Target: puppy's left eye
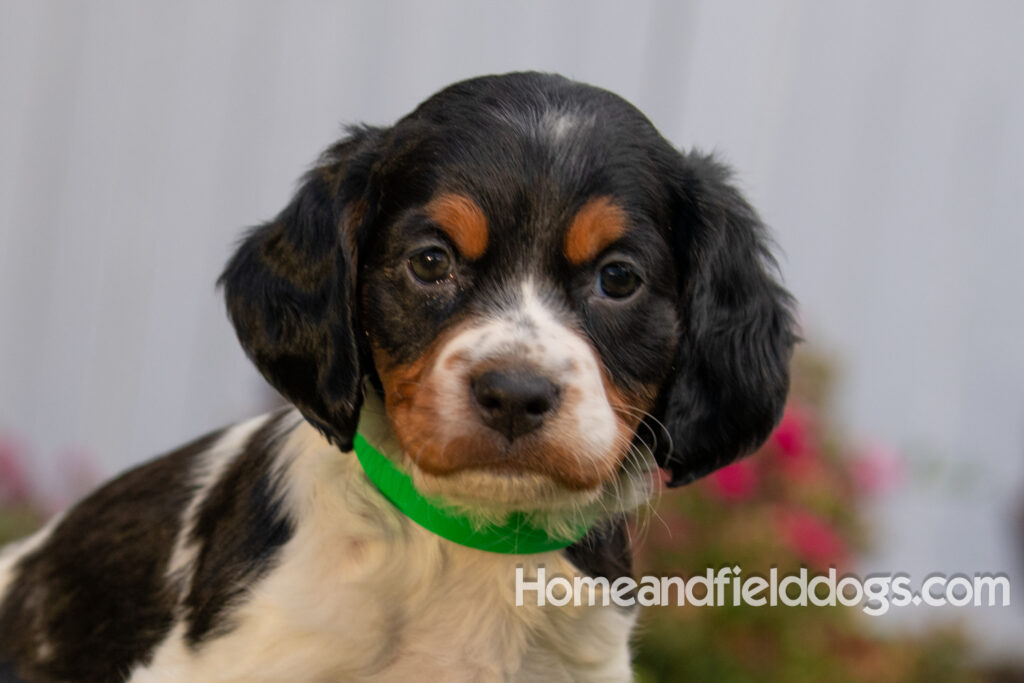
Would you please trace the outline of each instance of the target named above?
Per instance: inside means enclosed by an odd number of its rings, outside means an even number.
[[[428,284],[437,283],[449,277],[452,272],[452,259],[445,249],[438,247],[429,247],[412,255],[409,259],[409,267],[415,277],[422,282]]]
[[[604,296],[615,299],[624,299],[633,294],[639,287],[642,281],[639,276],[629,264],[621,262],[613,262],[603,266],[598,274],[597,291]]]

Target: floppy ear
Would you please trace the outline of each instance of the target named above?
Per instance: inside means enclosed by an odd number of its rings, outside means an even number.
[[[792,312],[793,300],[775,279],[776,265],[768,249],[766,230],[754,210],[729,182],[729,171],[711,157],[692,152],[679,158],[673,177],[675,201],[673,235],[682,290],[681,315],[681,338],[674,366],[675,376],[662,393],[663,421],[672,439],[671,450],[660,453],[659,464],[671,473],[670,486],[686,484],[756,449],[767,437],[781,416],[789,386],[789,360],[797,336]]]
[[[243,348],[269,383],[297,407],[309,421],[342,450],[350,449],[362,399],[363,364],[361,357],[355,296],[359,234],[368,209],[367,188],[376,143],[382,131],[370,128],[350,129],[350,136],[331,147],[306,177],[290,203],[273,221],[253,229],[241,243],[218,282],[224,287],[228,312]]]

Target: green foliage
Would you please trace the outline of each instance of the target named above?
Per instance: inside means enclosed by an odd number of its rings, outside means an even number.
[[[28,534],[40,525],[41,519],[40,513],[29,505],[23,503],[8,505],[0,503],[0,546],[24,536]]]

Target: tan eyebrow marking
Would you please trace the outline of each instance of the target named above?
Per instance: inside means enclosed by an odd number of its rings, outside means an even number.
[[[567,231],[564,246],[564,253],[570,264],[577,265],[589,262],[599,255],[605,248],[624,234],[627,228],[626,214],[623,209],[608,197],[598,197],[587,202],[577,213]]]
[[[463,195],[451,193],[438,196],[427,205],[426,210],[431,219],[447,234],[461,254],[467,259],[474,260],[482,256],[487,247],[489,237],[486,217],[477,203]]]

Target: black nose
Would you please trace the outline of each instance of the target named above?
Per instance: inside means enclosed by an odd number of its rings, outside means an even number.
[[[485,424],[506,436],[510,441],[541,426],[546,416],[556,408],[559,400],[559,391],[557,386],[547,379],[527,371],[517,370],[490,370],[472,380],[471,387],[479,411]]]

